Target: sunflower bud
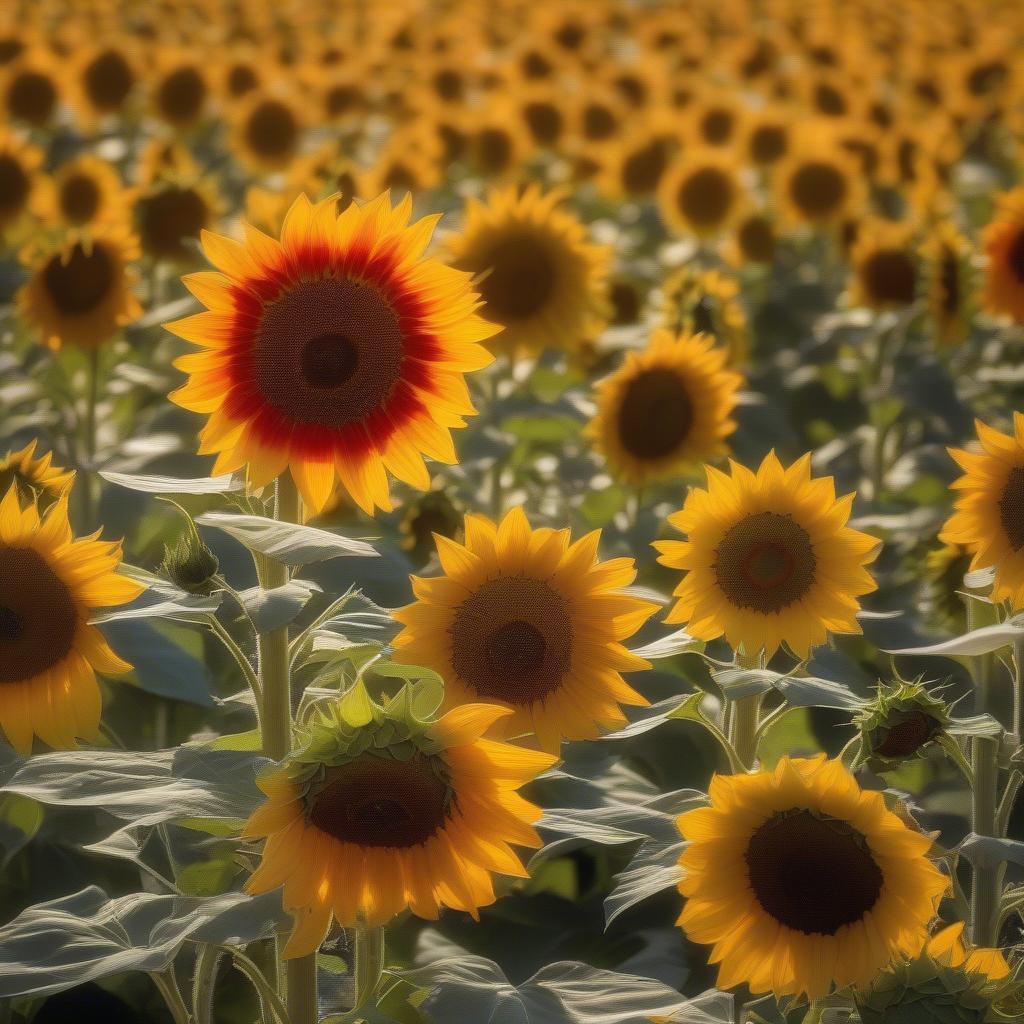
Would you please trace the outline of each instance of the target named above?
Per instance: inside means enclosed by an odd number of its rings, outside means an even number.
[[[863,757],[872,762],[874,767],[884,770],[922,753],[925,747],[943,735],[951,720],[946,704],[934,696],[918,681],[910,683],[900,680],[892,685],[880,684],[873,701],[867,704],[856,718],[855,723],[860,730],[863,742]]]
[[[999,950],[989,949],[968,950],[962,942],[963,923],[945,928],[930,939],[919,957],[912,960],[895,962],[879,973],[868,988],[857,993],[857,1007],[863,1024],[982,1024],[986,1022],[1015,1019],[1005,1014],[1004,1009],[1020,990],[1018,972],[1012,972]]]
[[[214,589],[214,580],[219,568],[219,561],[206,544],[201,540],[194,526],[182,536],[174,547],[165,546],[165,556],[161,567],[164,574],[177,586],[188,593],[198,595],[209,595]]]

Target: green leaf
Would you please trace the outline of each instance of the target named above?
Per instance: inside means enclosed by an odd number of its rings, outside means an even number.
[[[633,654],[647,660],[657,660],[671,657],[684,652],[701,651],[705,646],[704,642],[694,638],[682,630],[678,630],[657,640],[632,650]]]
[[[196,495],[226,493],[242,490],[244,486],[244,479],[229,474],[216,477],[184,479],[155,475],[133,475],[101,470],[99,475],[109,482],[131,490],[154,494],[181,494]]]
[[[238,598],[257,633],[264,634],[288,625],[299,615],[314,593],[319,593],[322,589],[318,584],[303,580],[292,580],[282,586],[266,590],[258,586],[239,592]]]
[[[370,544],[310,526],[280,522],[266,517],[225,512],[207,512],[196,517],[195,523],[221,530],[251,550],[265,555],[290,566],[299,566],[344,556],[375,557],[379,554]]]
[[[16,793],[8,792],[0,796],[0,865],[5,866],[17,852],[30,842],[37,832],[44,818],[44,810],[37,801]]]
[[[339,710],[342,718],[350,727],[359,728],[368,724],[374,720],[374,705],[361,678],[345,693],[340,702]]]
[[[1024,639],[1024,617],[1017,616],[1002,623],[982,627],[945,641],[929,646],[891,650],[885,652],[894,655],[939,656],[978,656],[990,653],[1013,644],[1017,640]]]

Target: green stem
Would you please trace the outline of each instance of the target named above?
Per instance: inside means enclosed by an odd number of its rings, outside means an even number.
[[[262,699],[262,688],[258,676],[254,671],[249,660],[227,630],[214,614],[210,614],[208,621],[213,632],[233,657],[255,697],[257,709],[259,712]]]
[[[259,680],[262,693],[261,735],[263,754],[279,762],[289,754],[292,744],[292,713],[288,630],[285,626],[258,636]],[[287,966],[287,983],[288,1011],[291,1024],[316,1024],[318,1019],[316,953],[289,960]],[[301,523],[301,499],[290,474],[286,472],[279,477],[275,486],[275,518],[281,522]],[[269,557],[256,561],[261,584],[267,590],[286,585],[289,581],[289,571],[286,565]]]
[[[290,1020],[289,1013],[281,1001],[273,986],[256,963],[239,950],[232,950],[232,957],[235,967],[246,976],[258,994],[263,1018],[267,1023],[288,1024]]]
[[[974,784],[972,800],[972,831],[981,836],[996,836],[997,830],[998,750],[1000,741],[990,736],[973,736],[972,741],[972,767],[974,775]],[[995,927],[1000,885],[1000,870],[998,865],[974,864],[973,868],[971,900],[971,937],[975,946],[992,947],[996,944]]]
[[[205,943],[200,946],[195,962],[192,995],[193,1016],[197,1024],[213,1024],[213,1000],[217,977],[217,970],[222,952],[216,945]]]
[[[1013,714],[1012,731],[1019,744],[1024,738],[1024,639],[1016,639],[1013,644]]]
[[[150,976],[163,998],[170,1012],[175,1024],[192,1024],[192,1017],[182,997],[172,967],[162,972],[150,972]]]
[[[993,654],[984,654],[973,659],[973,674],[975,685],[975,702],[974,709],[977,714],[990,712],[992,701],[994,658]],[[966,600],[967,624],[968,632],[996,623],[998,617],[995,606],[982,600],[969,597]]]
[[[93,529],[95,517],[93,479],[96,450],[96,418],[99,390],[99,349],[91,349],[87,357],[84,432],[84,454],[82,479],[78,481],[78,489],[80,497],[83,532],[89,532]]]
[[[385,941],[385,934],[383,927],[367,928],[360,925],[356,927],[354,960],[355,1000],[353,1010],[358,1010],[369,1004],[373,998],[379,984],[384,965]]]
[[[729,728],[728,737],[745,769],[752,769],[755,763],[760,729],[760,711],[762,700],[762,694],[754,694],[730,702],[728,718]],[[737,652],[736,657],[737,664],[743,669],[756,669],[761,667],[760,656],[751,657]]]

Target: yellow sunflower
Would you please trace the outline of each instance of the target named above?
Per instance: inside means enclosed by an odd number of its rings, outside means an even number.
[[[155,72],[150,82],[150,101],[157,117],[176,130],[187,130],[196,126],[206,112],[211,94],[211,89],[202,58],[195,51],[167,49],[159,51]]]
[[[918,284],[917,254],[913,242],[914,229],[912,225],[880,219],[871,219],[861,223],[857,238],[850,252],[852,271],[850,298],[852,303],[878,311],[903,308],[912,304],[917,296]]]
[[[136,192],[132,209],[133,220],[142,252],[153,260],[180,263],[194,263],[197,257],[196,244],[203,231],[212,227],[218,218],[221,205],[212,181],[179,175],[168,171],[152,184]]]
[[[62,496],[71,486],[76,474],[52,464],[52,451],[36,458],[35,452],[38,441],[34,440],[19,451],[9,451],[0,461],[0,494],[6,495],[12,488],[23,503],[34,503],[47,507]]]
[[[751,116],[745,126],[743,145],[746,156],[750,163],[757,167],[770,167],[786,157],[791,144],[793,112],[774,105]]]
[[[612,146],[607,157],[602,163],[602,172],[598,182],[602,191],[613,198],[645,198],[656,193],[679,147],[677,131],[658,126],[640,128]]]
[[[95,45],[83,44],[75,55],[74,64],[70,79],[74,92],[73,98],[79,123],[90,129],[99,118],[118,115],[123,111],[139,78],[135,46],[131,41],[117,38]]]
[[[736,266],[759,265],[770,265],[774,260],[778,245],[778,241],[775,224],[771,218],[762,212],[752,211],[739,220],[726,247],[726,255],[730,263]]]
[[[647,701],[623,681],[621,673],[649,668],[649,663],[629,652],[623,645],[655,611],[657,606],[622,593],[621,588],[632,584],[637,570],[631,557],[597,562],[598,530],[570,544],[569,530],[531,529],[521,508],[515,508],[497,525],[477,514],[465,516],[465,545],[437,536],[438,553],[446,576],[430,579],[412,577],[416,602],[393,613],[405,627],[393,641],[400,660],[434,669],[445,681],[445,707],[480,701],[505,706],[512,713],[495,725],[495,736],[508,737],[534,733],[542,749],[556,752],[562,739],[592,739],[627,722],[619,705],[646,705]]]
[[[40,180],[39,169],[44,156],[37,148],[21,142],[17,137],[4,129],[0,128],[0,236],[18,226],[29,209]]]
[[[288,96],[256,90],[246,96],[232,119],[232,149],[244,163],[260,171],[274,171],[286,168],[296,156],[302,139],[303,121],[299,108]]]
[[[0,729],[20,754],[30,754],[34,735],[56,749],[74,749],[78,738],[95,742],[99,737],[101,699],[95,673],[125,673],[132,668],[112,652],[97,627],[87,624],[95,608],[121,605],[135,598],[144,588],[114,571],[120,562],[120,544],[90,539],[72,539],[65,494],[41,518],[34,504],[22,507],[16,486],[10,486],[0,504]]]
[[[728,153],[709,148],[701,150],[687,150],[678,162],[661,180],[658,197],[661,214],[667,225],[683,233],[691,233],[703,238],[718,234],[731,224],[743,207],[744,190],[737,173],[734,158]]]
[[[732,416],[743,378],[727,368],[727,352],[706,335],[655,330],[645,351],[628,353],[622,366],[597,387],[597,414],[586,429],[616,476],[639,488],[654,480],[669,478],[727,454],[726,440],[737,426]]]
[[[1024,187],[1020,187],[1000,196],[997,201],[997,214],[984,231],[983,241],[987,262],[983,294],[983,302],[986,310],[995,315],[1007,315],[1019,323],[1024,323]]]
[[[854,495],[836,499],[832,477],[812,479],[809,454],[785,469],[771,451],[755,473],[731,461],[731,476],[707,466],[708,489],[691,489],[681,510],[669,517],[669,523],[687,536],[687,541],[655,541],[660,563],[687,572],[674,593],[678,600],[665,621],[685,624],[689,634],[709,641],[724,635],[730,645],[752,657],[763,650],[769,659],[783,643],[799,657],[806,657],[811,647],[825,642],[828,633],[858,633],[859,597],[877,588],[865,566],[877,555],[878,540],[846,526]]]
[[[130,263],[138,256],[137,241],[119,224],[96,225],[87,237],[72,233],[60,246],[27,255],[32,263],[32,275],[17,295],[19,312],[39,333],[41,343],[55,349],[64,343],[93,349],[110,340],[119,329],[141,315],[141,306],[132,291],[136,279]]]
[[[60,102],[60,87],[61,79],[55,58],[45,48],[29,49],[3,69],[4,73],[0,78],[0,107],[8,120],[25,124],[33,128],[40,128],[49,124],[56,115]]]
[[[925,945],[928,924],[949,881],[926,857],[932,842],[887,809],[881,792],[863,791],[841,762],[822,755],[809,759],[782,758],[773,771],[712,777],[709,806],[684,813],[677,822],[688,844],[679,861],[685,876],[678,887],[686,901],[678,923],[693,941],[713,946],[710,961],[719,965],[718,986],[724,990],[746,982],[752,992],[820,999],[835,990],[866,984],[896,956],[916,956]]]
[[[1014,412],[1014,434],[1008,437],[978,420],[976,426],[981,452],[949,449],[950,454],[965,473],[950,486],[961,493],[954,505],[956,510],[947,522],[938,539],[946,543],[963,545],[972,555],[971,570],[995,567],[995,579],[992,591],[993,600],[1009,600],[1015,610],[1024,607],[1024,415]]]
[[[793,147],[787,157],[775,165],[772,178],[775,194],[784,213],[794,222],[818,225],[838,223],[858,209],[863,199],[862,175],[853,155],[834,144],[831,131],[812,139],[809,128],[801,142]]]
[[[203,249],[220,272],[188,275],[184,283],[209,309],[169,325],[168,329],[204,350],[181,358],[176,365],[191,377],[171,398],[177,405],[210,416],[201,434],[201,454],[217,454],[217,474],[246,468],[250,488],[264,487],[288,467],[309,509],[315,514],[324,507],[339,479],[362,510],[391,509],[386,471],[420,490],[430,486],[422,455],[450,464],[457,461],[449,430],[466,425],[464,417],[474,414],[463,375],[493,361],[480,343],[498,330],[477,315],[478,301],[467,276],[422,256],[438,218],[429,217],[410,225],[411,201],[407,196],[394,210],[386,193],[364,206],[352,204],[339,215],[333,198],[312,205],[304,195],[296,200],[285,219],[279,242],[246,224],[244,243],[204,232]]]
[[[702,333],[712,337],[728,350],[730,363],[740,364],[747,356],[749,330],[745,311],[739,300],[740,286],[734,278],[714,269],[702,270],[698,267],[687,265],[670,275],[661,285],[662,301],[661,313],[663,325],[676,332]]]
[[[81,227],[123,215],[123,200],[121,180],[117,171],[112,165],[91,154],[86,154],[60,166],[45,187],[39,190],[35,205],[39,216],[49,223],[61,223],[74,227]]]
[[[921,250],[924,261],[928,307],[935,341],[941,348],[960,344],[969,334],[975,309],[974,271],[971,264],[972,246],[949,220],[942,220],[933,227],[923,245]]]
[[[343,927],[378,927],[408,908],[419,917],[436,920],[443,905],[477,916],[479,909],[495,902],[492,873],[529,877],[512,845],[535,848],[542,844],[532,825],[542,813],[516,791],[555,762],[548,755],[480,738],[506,711],[489,705],[463,705],[440,717],[417,715],[408,689],[383,705],[373,702],[359,684],[363,714],[348,713],[345,698],[316,715],[308,744],[283,764],[256,780],[268,799],[250,818],[243,834],[246,839],[266,838],[260,865],[247,882],[247,890],[258,894],[283,886],[283,903],[296,920],[284,957],[309,955],[324,941],[334,919]]]
[[[538,352],[546,347],[573,351],[602,332],[610,313],[606,281],[610,265],[610,253],[605,247],[587,244],[584,226],[570,213],[557,208],[562,194],[556,190],[543,195],[537,186],[530,186],[521,192],[514,187],[491,192],[485,203],[470,198],[461,232],[448,242],[451,265],[474,274],[484,302],[484,315],[505,328],[495,344],[508,351]]]

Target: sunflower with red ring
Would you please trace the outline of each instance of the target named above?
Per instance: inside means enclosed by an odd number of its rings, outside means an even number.
[[[409,224],[412,202],[408,196],[394,208],[387,192],[364,206],[353,204],[338,215],[335,197],[313,204],[301,194],[285,217],[279,242],[246,223],[244,244],[206,231],[201,238],[206,255],[220,271],[187,275],[183,281],[208,310],[168,325],[169,330],[203,349],[180,358],[175,364],[191,376],[171,397],[181,407],[209,416],[201,435],[200,454],[217,454],[216,474],[245,469],[250,490],[264,487],[288,468],[311,512],[321,512],[339,481],[365,513],[391,509],[387,472],[422,491],[430,487],[430,477],[422,456],[453,465],[457,460],[450,432],[474,413],[463,374],[487,366],[494,358],[480,343],[501,329],[478,316],[479,296],[470,288],[470,276],[423,256],[439,216],[431,216]]]

